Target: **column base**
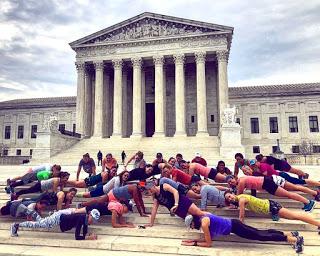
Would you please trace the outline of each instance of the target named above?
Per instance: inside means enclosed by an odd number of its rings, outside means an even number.
[[[111,137],[112,138],[122,138],[122,134],[118,133],[113,133]]]
[[[129,137],[132,138],[142,138],[143,137],[142,133],[131,133],[133,134]]]
[[[165,137],[165,133],[163,132],[155,132],[152,137]]]
[[[184,132],[176,132],[174,135],[174,137],[187,137],[187,134]]]
[[[199,131],[196,133],[196,137],[209,137],[209,135],[207,131]]]

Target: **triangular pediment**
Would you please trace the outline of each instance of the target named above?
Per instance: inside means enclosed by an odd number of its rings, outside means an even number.
[[[139,40],[143,40],[180,37],[193,35],[229,33],[231,36],[234,28],[225,26],[197,21],[162,15],[151,13],[144,13],[117,24],[75,41],[69,44],[73,49],[82,46],[96,44],[118,42],[126,42]]]

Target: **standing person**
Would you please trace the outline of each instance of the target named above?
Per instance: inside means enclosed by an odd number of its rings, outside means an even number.
[[[51,215],[36,222],[28,221],[20,223],[13,223],[10,228],[11,236],[16,238],[19,234],[17,233],[19,228],[30,228],[34,229],[41,228],[53,228],[57,226],[61,226],[60,227],[61,232],[65,232],[70,230],[76,227],[75,234],[75,240],[96,240],[98,235],[92,234],[87,235],[88,225],[90,225],[94,222],[98,221],[100,217],[100,212],[96,209],[91,210],[89,214],[79,214],[73,213],[73,209],[66,209],[55,212]],[[83,234],[80,234],[81,230]]]
[[[5,187],[6,192],[8,193],[13,192],[15,187],[25,185],[30,183],[34,181],[46,180],[47,179],[55,177],[59,177],[61,169],[61,166],[56,164],[52,165],[48,164],[44,164],[39,166],[33,167],[28,170],[27,173],[21,176],[16,177],[10,180],[9,178],[7,181],[7,187]]]
[[[225,175],[232,175],[232,173],[229,168],[225,166],[225,162],[221,160],[220,160],[217,165],[217,171],[222,174]]]
[[[124,166],[126,155],[125,151],[123,150],[121,154],[122,163]]]
[[[96,175],[96,168],[94,160],[91,158],[90,157],[89,153],[85,153],[87,154],[84,154],[82,159],[80,160],[77,172],[76,180],[79,180],[79,176],[82,168],[88,175],[89,173],[89,178],[92,175]]]
[[[200,153],[196,153],[195,156],[194,160],[193,158],[191,162],[192,163],[197,163],[202,165],[206,167],[207,165],[207,163],[205,159],[203,158],[202,157]]]
[[[290,192],[275,183],[272,177],[262,176],[264,177],[247,176],[236,179],[235,176],[230,175],[226,177],[227,184],[232,188],[237,187],[237,195],[242,194],[246,188],[247,189],[264,190],[273,195],[281,197],[286,197],[296,201],[302,202],[305,206],[301,208],[307,212],[311,212],[315,205],[315,200],[309,200],[299,194],[292,192]]]
[[[227,202],[237,205],[239,205],[239,220],[243,223],[245,216],[245,209],[260,214],[267,214],[272,216],[272,220],[277,221],[279,220],[279,217],[286,218],[284,219],[299,220],[308,223],[317,227],[320,235],[320,222],[311,217],[309,214],[305,214],[290,210],[285,208],[280,204],[274,200],[264,199],[257,198],[250,195],[246,194],[235,195],[229,191],[226,191],[224,195]]]
[[[265,241],[285,241],[293,245],[296,252],[299,253],[303,251],[304,238],[296,231],[284,233],[284,232],[272,229],[262,230],[243,224],[240,220],[224,218],[208,213],[203,216],[194,216],[190,215],[185,218],[185,225],[189,228],[194,228],[198,230],[201,228],[204,234],[204,239],[190,240],[185,240],[180,244],[187,246],[192,246],[211,247],[213,238],[224,235],[229,235],[233,233],[240,237],[252,240]]]
[[[266,163],[270,165],[273,165],[274,169],[285,172],[289,172],[297,175],[305,179],[308,179],[309,175],[310,174],[305,173],[301,170],[296,168],[293,168],[287,161],[278,159],[272,156],[265,156],[261,154],[257,155],[256,156],[256,160],[259,162]]]
[[[113,157],[111,153],[108,153],[104,159],[103,158],[102,165],[102,172],[107,171],[109,171],[114,167],[118,168],[118,164],[116,159]]]
[[[146,161],[143,159],[144,155],[143,152],[139,151],[131,157],[127,162],[124,167],[127,168],[128,164],[132,161],[134,160],[133,168],[135,169],[136,168],[140,168],[144,169],[146,165]]]
[[[60,178],[52,178],[47,180],[39,181],[32,186],[26,189],[19,190],[18,192],[14,193],[11,194],[11,200],[17,200],[20,195],[32,193],[50,191],[57,192],[59,187],[62,191],[65,186],[69,178],[70,174],[67,172],[61,172],[60,174]]]
[[[102,160],[103,156],[102,152],[99,150],[97,154],[98,166],[100,165],[98,164],[102,164]]]

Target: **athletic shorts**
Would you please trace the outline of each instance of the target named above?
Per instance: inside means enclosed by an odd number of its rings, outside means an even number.
[[[90,192],[90,196],[93,197],[98,197],[104,195],[103,186],[104,185],[100,184],[98,185],[97,185],[95,189],[91,191]]]
[[[211,169],[208,175],[208,178],[214,180],[217,174],[218,173],[216,169],[212,168]]]
[[[281,204],[278,203],[278,202],[271,200],[269,200],[269,205],[270,203],[269,210],[272,215],[278,215],[279,210],[282,208]]]
[[[278,185],[274,182],[272,177],[264,177],[264,179],[263,183],[262,188],[268,192],[269,193],[273,195],[274,195],[277,189],[278,189]]]
[[[188,187],[181,184],[179,184],[178,187],[178,189],[177,189],[180,195],[182,195],[186,196],[187,192],[188,194],[189,188]]]
[[[176,215],[183,219],[187,216],[188,212],[189,209],[192,204],[192,202],[188,197],[181,195],[179,197],[179,202],[177,210],[175,212]]]
[[[275,184],[281,187],[284,187],[285,183],[285,179],[281,176],[277,175],[272,175],[272,178]]]
[[[197,175],[193,175],[191,178],[191,183],[190,184],[200,181],[202,179]]]
[[[280,172],[279,175],[280,176],[286,180],[287,181],[291,183],[296,184],[305,185],[306,183],[307,182],[303,179],[301,179],[293,177],[287,173],[285,172]]]
[[[102,182],[102,178],[101,173],[100,174],[88,177],[84,179],[85,183],[87,186],[88,187],[93,186],[101,182]]]

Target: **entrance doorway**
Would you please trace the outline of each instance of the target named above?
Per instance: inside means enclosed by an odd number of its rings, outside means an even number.
[[[146,137],[152,137],[155,131],[155,103],[146,103]]]

